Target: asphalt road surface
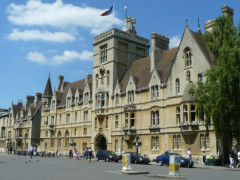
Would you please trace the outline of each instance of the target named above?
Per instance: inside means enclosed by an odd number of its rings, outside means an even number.
[[[99,161],[93,160],[91,163],[80,160],[61,158],[54,158],[36,157],[32,159],[28,156],[4,155],[0,155],[0,180],[96,180],[120,180],[124,179],[129,180],[136,180],[157,179],[145,176],[147,175],[125,175],[120,172],[122,168],[122,163],[109,162]],[[180,174],[188,179],[197,180],[240,180],[240,171],[233,171],[230,169],[218,169],[184,168],[180,168]],[[152,174],[168,174],[168,166],[163,166],[161,167],[153,163],[152,165],[140,165],[132,164],[132,170],[137,171],[148,171]]]

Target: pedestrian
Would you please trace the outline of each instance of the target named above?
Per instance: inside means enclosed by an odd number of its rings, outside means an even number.
[[[69,150],[69,156],[71,160],[72,157],[72,150]]]
[[[206,152],[204,150],[202,156],[203,158],[203,162],[205,166],[206,164]]]
[[[240,148],[237,154],[238,159],[238,163],[236,167],[239,167],[240,165]]]
[[[231,149],[229,156],[230,163],[229,167],[232,168],[234,168],[234,153]]]
[[[30,154],[30,158],[32,158],[34,149],[32,145],[31,145],[29,149]]]
[[[59,153],[57,148],[56,153],[56,157],[58,158],[59,157]]]
[[[192,155],[191,148],[189,148],[187,153],[188,155],[189,160],[188,167],[189,169],[192,165]]]
[[[91,146],[90,148],[89,146],[88,152],[88,156],[89,162],[91,162],[92,154]]]
[[[86,163],[88,159],[88,149],[87,147],[84,151],[84,157]]]
[[[35,146],[33,150],[33,154],[35,158],[36,155],[37,153],[37,146]]]

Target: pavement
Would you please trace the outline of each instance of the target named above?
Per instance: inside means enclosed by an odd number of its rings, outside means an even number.
[[[148,165],[136,164],[132,164],[132,171],[139,172],[149,172],[149,176],[142,174],[137,174],[127,175],[121,173],[122,167],[122,163],[109,162],[99,161],[94,160],[90,163],[79,160],[71,159],[64,157],[57,158],[41,157],[35,157],[31,160],[29,156],[7,155],[0,155],[0,180],[46,180],[77,180],[81,179],[86,180],[95,180],[93,179],[102,180],[120,180],[124,179],[131,180],[144,180],[156,178],[168,179],[169,167],[165,166],[158,166],[156,162],[152,162]],[[205,179],[216,180],[224,180],[228,179],[235,180],[239,180],[239,172],[240,168],[231,169],[227,167],[205,166],[199,166],[199,165],[193,168],[180,168],[180,175],[185,178],[193,180],[201,180]],[[180,179],[181,177],[175,178]]]

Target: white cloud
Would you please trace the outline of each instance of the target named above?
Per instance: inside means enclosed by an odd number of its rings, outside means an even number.
[[[170,38],[170,42],[169,47],[172,48],[179,46],[179,44],[181,40],[181,39],[180,35],[175,35],[177,36],[174,36]]]
[[[75,73],[80,74],[87,74],[87,72],[82,70],[78,70],[80,71],[76,71]]]
[[[37,63],[42,65],[47,63],[47,61],[45,57],[42,53],[36,52],[29,52],[26,57],[29,61],[33,62],[37,62]]]
[[[71,62],[75,60],[82,60],[89,61],[93,59],[93,52],[87,51],[89,50],[84,50],[80,53],[75,51],[66,51],[68,50],[64,51],[62,55],[49,55],[53,52],[44,52],[48,55],[45,55],[42,53],[36,51],[34,52],[30,52],[26,55],[26,59],[27,59],[32,62],[35,62],[41,65],[45,64],[52,65],[61,65],[67,62]],[[48,58],[48,62],[47,60]]]
[[[67,33],[63,32],[56,32],[52,33],[48,31],[31,30],[19,31],[19,29],[13,29],[12,33],[9,34],[8,37],[9,40],[17,40],[15,41],[22,40],[26,41],[35,40],[39,40],[53,42],[58,42],[63,43],[67,41],[75,41],[75,37]]]
[[[14,3],[9,4],[7,8],[8,18],[9,21],[17,25],[26,25],[30,26],[34,25],[43,26],[45,25],[53,27],[61,27],[63,28],[69,26],[74,26],[81,27],[89,29],[92,34],[98,34],[101,32],[105,31],[111,27],[113,23],[112,15],[108,16],[100,16],[105,10],[90,7],[85,5],[79,6],[75,6],[71,4],[65,4],[60,0],[56,0],[53,4],[45,3],[40,0],[28,0],[26,4],[18,5]],[[122,25],[123,21],[115,17],[114,21],[116,25]]]
[[[52,63],[57,65],[58,64],[62,64],[66,62],[72,61],[76,59],[81,60],[92,60],[93,56],[93,52],[87,51],[89,50],[85,50],[80,53],[79,53],[75,51],[64,51],[62,55],[56,55],[53,57],[53,61]]]

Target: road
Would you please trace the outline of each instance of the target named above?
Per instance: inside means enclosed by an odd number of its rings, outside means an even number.
[[[92,180],[96,179],[101,180],[120,180],[124,179],[131,180],[136,180],[157,179],[155,178],[151,178],[144,175],[125,175],[120,173],[122,167],[122,163],[109,162],[99,161],[93,160],[91,163],[80,160],[61,158],[54,158],[36,157],[32,159],[27,156],[5,155],[0,155],[0,180],[81,180]],[[188,179],[197,180],[229,180],[240,180],[240,171],[233,170],[228,168],[223,169],[219,169],[187,168],[180,168],[180,173]],[[135,171],[148,171],[152,174],[168,174],[168,166],[163,166],[161,167],[153,163],[152,165],[140,165],[132,164],[132,169]]]

